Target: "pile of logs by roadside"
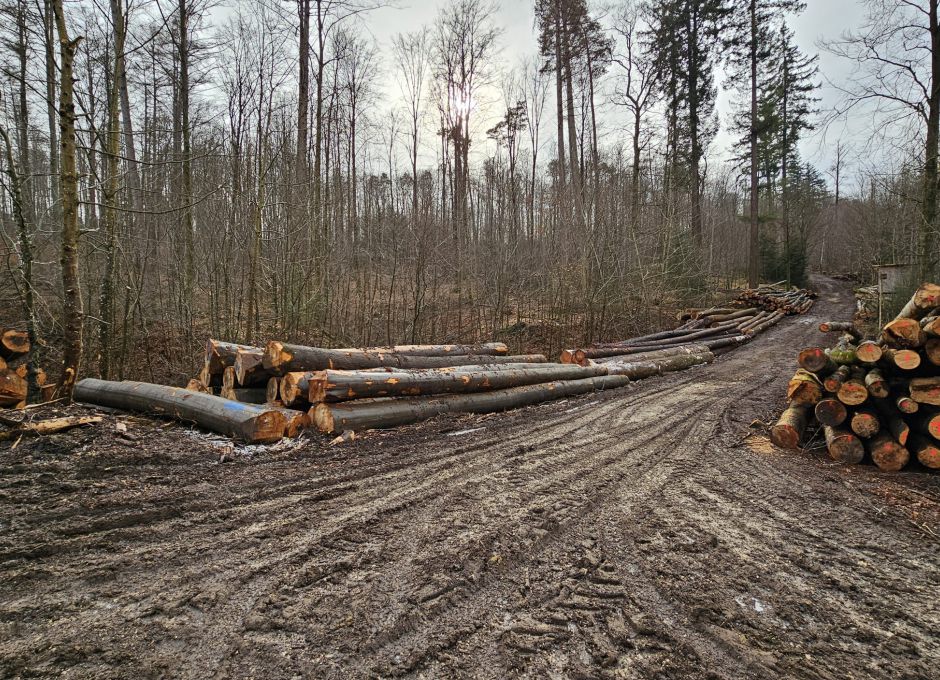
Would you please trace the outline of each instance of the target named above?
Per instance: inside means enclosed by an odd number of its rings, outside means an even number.
[[[868,459],[884,471],[898,471],[914,459],[927,468],[940,469],[940,286],[928,282],[920,286],[896,318],[887,323],[875,337],[865,337],[851,322],[828,322],[820,324],[820,332],[839,334],[832,348],[810,347],[802,350],[797,359],[799,368],[789,382],[787,390],[788,407],[770,433],[773,443],[784,448],[797,448],[803,442],[812,440],[813,431],[825,440],[831,459],[853,465]]]
[[[817,296],[815,292],[803,289],[797,290],[781,290],[772,286],[762,286],[755,289],[745,289],[735,298],[736,302],[759,308],[769,312],[780,311],[790,315],[801,314],[809,310]]]
[[[26,332],[21,330],[0,328],[0,408],[23,408],[26,404],[28,389],[27,362],[30,349],[30,343]],[[37,380],[42,392],[43,400],[50,400],[56,386],[46,384],[46,375],[43,370],[37,369]]]
[[[715,354],[727,352],[773,326],[788,314],[805,313],[812,305],[816,295],[809,291],[793,291],[791,297],[773,297],[781,300],[785,299],[800,300],[795,306],[766,309],[755,306],[743,308],[737,307],[717,307],[687,310],[678,315],[678,320],[684,322],[675,329],[646,335],[612,343],[599,343],[587,348],[562,350],[560,362],[589,366],[597,364],[620,364],[637,360],[637,356],[643,354],[699,346]],[[767,290],[787,295],[786,291]]]

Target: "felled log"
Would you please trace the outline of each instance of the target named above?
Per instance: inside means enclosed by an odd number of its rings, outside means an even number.
[[[911,431],[909,426],[905,420],[901,418],[897,411],[889,401],[885,399],[874,399],[873,402],[879,414],[880,419],[885,427],[902,446],[906,446]]]
[[[915,401],[906,395],[901,395],[896,397],[895,404],[899,411],[906,414],[913,414],[918,412],[920,405]]]
[[[263,366],[262,361],[265,351],[255,348],[249,349],[239,349],[236,353],[234,367],[236,379],[240,387],[251,387],[261,385],[266,385],[268,378],[272,377],[272,373]]]
[[[909,318],[898,318],[885,325],[882,332],[882,336],[884,343],[896,348],[907,349],[911,349],[920,347],[926,342],[926,335],[917,319]]]
[[[575,380],[608,374],[608,367],[604,365],[585,367],[568,364],[548,364],[543,367],[503,371],[482,369],[474,371],[461,370],[445,371],[380,372],[327,370],[316,372],[286,374],[285,381],[296,379],[301,390],[305,382],[308,391],[306,397],[311,404],[324,401],[335,402],[367,398],[473,393],[555,381]],[[288,398],[295,395],[285,394],[285,403],[291,403]]]
[[[927,336],[936,338],[940,336],[940,315],[926,317],[920,321],[921,327]]]
[[[320,431],[327,432],[394,427],[420,421],[445,413],[485,413],[504,410],[564,397],[623,386],[630,382],[626,376],[608,376],[562,381],[469,394],[455,394],[439,396],[366,401],[357,401],[335,404],[320,403],[312,409],[313,420]]]
[[[915,415],[911,420],[914,425],[916,430],[937,440],[940,441],[940,411],[936,412],[926,412]]]
[[[880,430],[881,424],[877,415],[872,411],[868,409],[860,409],[854,412],[850,420],[850,428],[854,434],[864,439],[870,438]]]
[[[821,424],[836,427],[844,423],[848,416],[848,412],[846,406],[837,399],[828,398],[824,398],[816,404],[814,411],[817,421]]]
[[[26,399],[28,386],[26,380],[10,368],[0,371],[0,406],[13,406]]]
[[[807,424],[807,407],[800,405],[790,405],[781,415],[777,422],[771,429],[770,437],[772,442],[780,448],[793,449],[799,448],[799,443]]]
[[[637,361],[629,360],[611,362],[606,364],[609,375],[627,376],[632,380],[636,380],[655,376],[670,372],[681,371],[696,365],[710,362],[714,360],[714,354],[705,350],[699,352],[656,359],[649,359]]]
[[[932,283],[923,283],[915,292],[911,298],[902,309],[897,316],[895,320],[900,319],[919,319],[923,317],[931,310],[940,306],[940,285]]]
[[[132,381],[107,381],[88,378],[78,382],[75,386],[73,397],[78,402],[159,415],[170,418],[194,423],[207,429],[251,443],[260,443],[277,441],[282,437],[287,423],[283,414],[275,410],[178,388]]]
[[[758,335],[777,323],[781,319],[785,316],[785,311],[779,311],[757,324],[747,327],[744,332],[748,335],[753,336]]]
[[[104,419],[100,416],[70,416],[34,422],[25,422],[10,429],[0,433],[0,441],[10,441],[22,436],[27,437],[48,435],[83,426],[100,423]]]
[[[935,406],[940,406],[940,376],[935,376],[931,377],[920,377],[911,379],[909,385],[909,390],[911,398],[915,401],[921,404],[927,404]]]
[[[208,374],[212,375],[221,374],[224,368],[234,366],[238,350],[245,350],[258,349],[248,345],[226,342],[213,339],[208,339],[207,344],[204,362],[204,366]],[[211,384],[201,376],[206,385]]]
[[[912,433],[909,440],[909,450],[914,453],[918,461],[926,467],[933,469],[940,469],[940,443],[934,440],[930,440],[923,436],[917,433]]]
[[[883,430],[868,440],[868,450],[874,463],[883,471],[892,472],[899,470],[906,466],[910,458],[910,452],[893,438],[889,432]]]
[[[845,429],[828,426],[824,426],[824,433],[830,458],[838,462],[849,464],[859,464],[865,456],[865,449],[859,438]]]
[[[822,388],[817,377],[812,373],[799,368],[789,382],[787,389],[787,399],[791,405],[814,406],[822,399]]]
[[[703,343],[684,345],[643,352],[618,355],[595,359],[597,363],[616,363],[636,361],[655,360],[690,354],[695,354],[710,351],[709,346]],[[596,362],[594,360],[586,359],[578,363],[583,366],[588,365]]]
[[[828,353],[830,358],[837,364],[844,365],[851,365],[855,363],[857,358],[856,348],[852,341],[851,337],[847,335],[843,335],[837,342],[835,346],[830,349]]]
[[[272,404],[278,401],[280,396],[280,392],[281,378],[274,376],[272,376],[268,381],[266,385],[266,403]]]
[[[30,345],[27,332],[13,329],[0,330],[0,356],[6,359],[11,359],[26,353],[30,351]]]
[[[211,388],[205,385],[202,381],[197,378],[194,378],[189,380],[185,388],[186,390],[200,393],[211,394]]]
[[[858,406],[865,402],[868,398],[869,394],[864,381],[865,376],[864,371],[860,370],[852,369],[848,378],[842,383],[837,392],[837,398],[845,404],[849,406]]]
[[[851,376],[851,370],[849,366],[844,365],[839,367],[834,371],[823,378],[823,385],[825,390],[830,393],[837,394],[844,383]]]
[[[865,374],[864,383],[870,395],[877,398],[884,398],[888,396],[889,392],[888,384],[883,375],[877,368],[872,368]]]
[[[864,340],[856,345],[856,356],[859,362],[870,364],[874,364],[881,360],[883,353],[883,349],[881,345],[876,342],[869,340]]]
[[[277,341],[271,341],[265,347],[262,365],[274,375],[283,375],[289,372],[333,369],[352,370],[387,367],[407,369],[438,368],[460,365],[479,365],[501,363],[546,363],[547,359],[542,355],[476,355],[420,356],[363,349],[328,349],[285,344]]]
[[[921,365],[921,357],[918,352],[908,349],[898,349],[889,347],[884,349],[883,358],[889,365],[904,370],[915,370]]]
[[[857,340],[861,340],[861,335],[853,322],[827,321],[819,324],[819,330],[824,333],[837,332],[847,333]]]
[[[797,358],[798,365],[805,370],[818,375],[825,375],[831,373],[836,370],[836,364],[832,361],[827,353],[823,348],[817,347],[809,347],[800,351]]]

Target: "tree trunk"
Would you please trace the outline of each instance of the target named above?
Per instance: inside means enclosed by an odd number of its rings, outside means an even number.
[[[213,375],[221,374],[224,369],[229,366],[234,366],[238,350],[245,350],[260,349],[248,345],[244,345],[211,339],[208,339],[205,357],[205,365],[208,369],[208,372]]]
[[[750,0],[749,7],[750,29],[750,131],[749,135],[750,143],[750,208],[748,274],[748,284],[750,288],[755,288],[759,282],[759,269],[760,255],[759,250],[758,195],[758,158],[757,149],[758,143],[757,122],[758,108],[757,85],[757,53],[758,49],[757,38],[758,32],[756,10],[757,0]]]
[[[926,467],[933,469],[940,469],[940,445],[936,441],[932,441],[918,434],[913,433],[910,438],[910,451],[914,452],[919,462]]]
[[[923,194],[923,222],[920,226],[920,277],[925,278],[933,274],[937,261],[937,203],[938,181],[938,147],[940,147],[940,24],[938,24],[938,0],[929,0],[928,21],[930,36],[930,70],[927,120]]]
[[[315,425],[324,432],[394,427],[424,420],[445,413],[487,413],[515,408],[565,397],[624,386],[629,382],[629,378],[622,376],[600,376],[578,380],[560,381],[473,394],[456,394],[434,397],[354,402],[346,404],[318,404],[313,410]]]
[[[814,410],[817,421],[821,424],[833,427],[838,427],[848,418],[848,412],[844,404],[836,399],[826,398],[817,403]]]
[[[895,440],[888,432],[883,430],[868,441],[868,450],[874,463],[883,471],[891,472],[898,471],[908,464],[910,457],[909,451]]]
[[[63,288],[63,353],[62,372],[58,384],[58,393],[70,400],[80,366],[82,351],[82,331],[84,317],[79,272],[78,179],[76,166],[75,113],[73,94],[73,65],[75,52],[81,37],[71,40],[68,34],[62,0],[52,0],[59,40],[61,65],[60,70],[59,122],[61,151],[61,173],[60,178],[62,214],[61,261]]]
[[[158,415],[169,418],[193,423],[210,430],[224,434],[249,443],[263,443],[277,441],[283,437],[287,423],[285,416],[276,409],[242,403],[178,388],[131,381],[116,382],[93,379],[84,379],[75,385],[75,399],[79,402]]]

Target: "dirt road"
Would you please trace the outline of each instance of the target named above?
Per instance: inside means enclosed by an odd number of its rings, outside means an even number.
[[[937,678],[940,667],[940,479],[913,471],[890,477],[868,467],[840,468],[818,454],[775,451],[751,421],[773,417],[798,348],[818,338],[815,326],[821,318],[851,313],[851,297],[836,283],[820,278],[821,300],[808,316],[790,320],[711,365],[604,394],[483,418],[443,419],[331,448],[321,442],[237,451],[233,462],[219,463],[219,448],[207,437],[146,421],[130,421],[137,445],[87,430],[0,450],[0,677],[342,678],[404,676],[435,678]]]

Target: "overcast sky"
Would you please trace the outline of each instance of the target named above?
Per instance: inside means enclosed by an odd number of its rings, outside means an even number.
[[[820,106],[823,110],[831,109],[839,98],[839,92],[829,82],[838,83],[850,74],[850,65],[820,49],[819,40],[836,38],[845,31],[857,28],[864,19],[865,11],[860,0],[808,0],[806,12],[790,19],[798,44],[806,53],[819,54],[821,75]],[[500,62],[505,67],[516,64],[525,56],[535,55],[537,48],[533,22],[533,0],[497,0],[494,21],[502,30]],[[396,7],[386,7],[372,13],[365,21],[382,48],[382,54],[388,58],[391,38],[395,33],[419,30],[431,24],[439,8],[447,0],[398,0]],[[862,120],[852,130],[840,123],[807,136],[802,145],[803,157],[824,171],[831,165],[835,143],[840,138],[854,144],[857,155],[869,157],[878,150],[866,146],[867,136]],[[715,158],[725,157],[732,139],[723,131],[711,146],[710,155]],[[723,130],[727,127],[731,104],[726,94],[720,98],[718,108]],[[616,113],[608,110],[604,118],[609,136],[621,135],[615,124]],[[386,63],[386,86],[395,94],[394,65]],[[499,113],[496,107],[479,111],[480,118],[494,119]],[[591,2],[592,8],[602,6],[597,2]]]

